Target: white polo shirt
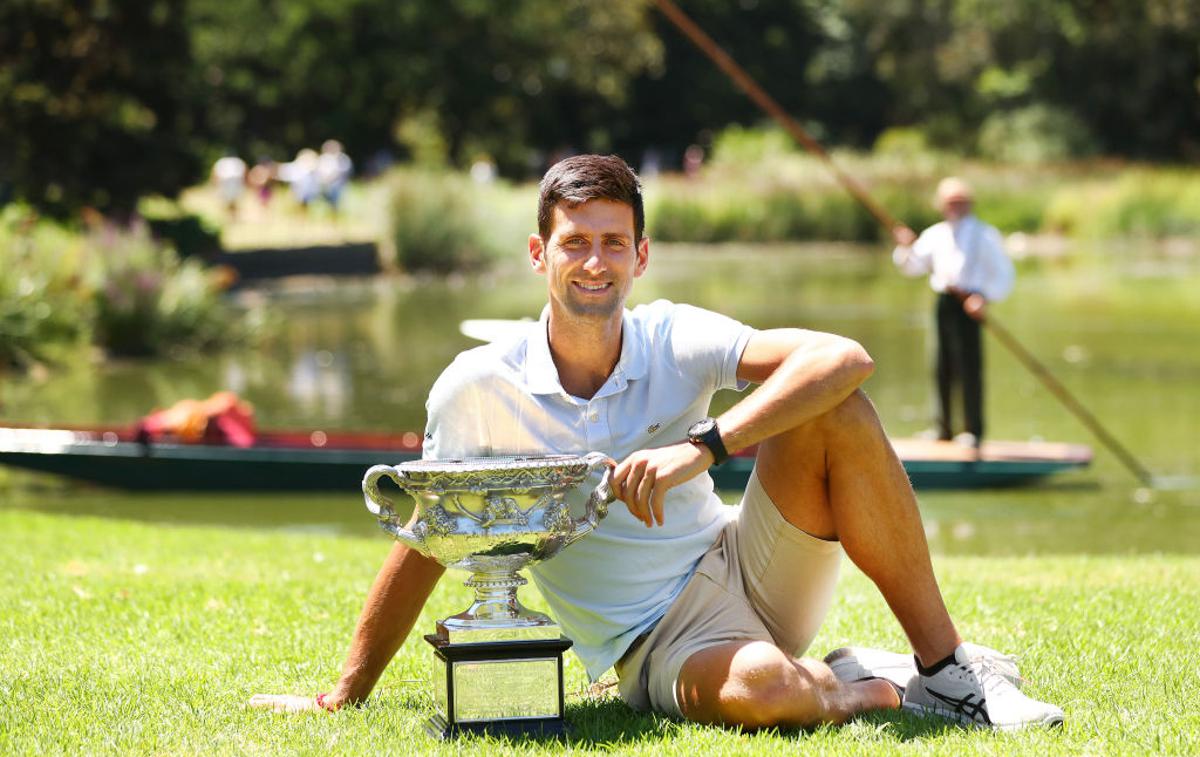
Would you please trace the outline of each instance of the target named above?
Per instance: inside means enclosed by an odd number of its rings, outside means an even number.
[[[707,416],[712,395],[721,388],[745,388],[735,377],[741,354],[755,330],[731,318],[695,307],[659,301],[624,311],[621,358],[606,382],[591,400],[570,396],[562,387],[547,344],[548,307],[540,320],[515,337],[462,352],[434,383],[427,404],[428,417],[423,454],[427,460],[481,456],[603,452],[620,461],[636,450],[682,442],[690,425]],[[529,571],[593,681],[611,667],[640,634],[660,618],[685,586],[699,560],[734,513],[716,495],[711,477],[706,473],[667,492],[662,527],[647,528],[616,501],[599,528],[552,559],[532,567]],[[582,514],[585,498],[599,480],[598,476],[567,498],[577,516]]]

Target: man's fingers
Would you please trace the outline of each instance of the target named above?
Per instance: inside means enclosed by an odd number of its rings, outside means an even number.
[[[614,496],[624,502],[624,481],[627,469],[623,462],[615,468],[609,478],[609,486]]]
[[[639,495],[639,490],[646,471],[647,461],[642,459],[632,461],[624,485],[624,494],[623,498],[631,514],[649,527],[650,524],[650,515]]]
[[[628,504],[630,500],[630,478],[633,468],[633,464],[629,459],[621,463],[615,468],[610,480],[610,485],[616,497],[622,501]]]
[[[658,524],[662,526],[664,522],[664,503],[665,497],[668,487],[660,484],[655,486],[651,502],[653,515]]]
[[[639,512],[644,513],[645,515],[644,521],[648,527],[653,525],[654,521],[651,511],[651,498],[655,488],[656,478],[656,471],[653,469],[648,469],[644,473],[639,483],[635,496]]]

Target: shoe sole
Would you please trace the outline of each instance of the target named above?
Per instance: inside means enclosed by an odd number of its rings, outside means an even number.
[[[1063,726],[1064,717],[1056,715],[1049,715],[1042,719],[1018,723],[999,725],[981,722],[966,716],[952,709],[907,702],[902,703],[903,709],[922,717],[933,715],[974,727],[1005,732],[1012,732],[1031,727],[1044,727],[1051,728]]]

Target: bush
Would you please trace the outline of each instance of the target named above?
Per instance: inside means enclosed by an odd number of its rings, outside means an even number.
[[[1046,203],[1044,226],[1047,230],[1093,238],[1120,237],[1142,237],[1157,238],[1194,236],[1200,233],[1200,172],[1141,168],[1123,171],[1119,176],[1098,177],[1073,184],[1054,193]]]
[[[39,223],[29,209],[10,205],[0,216],[0,369],[7,367],[27,368],[34,364],[49,361],[54,347],[78,341],[85,331],[86,315],[76,291],[79,282],[75,274],[77,246],[70,243],[70,237],[51,224]]]
[[[984,157],[999,161],[1031,164],[1082,158],[1096,154],[1096,142],[1087,125],[1067,110],[1043,105],[1035,105],[1022,108],[994,113],[985,120],[979,132],[979,151]]]
[[[882,132],[877,138],[871,151],[877,156],[894,156],[906,158],[929,155],[934,152],[929,145],[929,141],[925,133],[919,129],[911,127],[892,127]]]
[[[222,248],[220,231],[213,228],[199,216],[194,214],[176,214],[178,215],[156,217],[146,216],[146,222],[152,235],[174,249],[180,257],[187,258],[195,256],[202,257],[219,252]]]
[[[931,203],[937,181],[948,173],[964,176],[975,186],[979,215],[1005,232],[1047,232],[1090,237],[1167,237],[1200,235],[1200,171],[1148,166],[1128,166],[1095,160],[1045,165],[967,161],[931,149],[918,131],[899,129],[884,133],[871,155],[841,152],[834,155],[835,164],[863,185],[874,200],[897,219],[919,230],[941,219]],[[888,237],[876,220],[833,178],[824,162],[786,146],[782,132],[734,127],[718,135],[714,157],[698,177],[663,176],[647,183],[647,220],[651,235],[662,241],[697,242],[824,240],[875,242]],[[1086,129],[1067,113],[1040,107],[1005,113],[993,132],[996,150],[1011,150],[1024,157],[1086,154],[1091,148]],[[1046,132],[1034,139],[1031,130],[1045,126]]]
[[[94,315],[93,340],[110,354],[125,356],[148,356],[191,349],[206,349],[237,337],[236,319],[222,300],[220,275],[205,268],[195,259],[181,261],[172,249],[153,241],[145,227],[135,226],[126,232],[109,227],[93,231],[88,238],[90,250],[90,282]]]
[[[795,143],[791,136],[778,127],[770,126],[754,128],[741,126],[735,124],[724,129],[715,136],[712,146],[711,164],[736,168],[763,165],[781,157],[798,154],[801,149]]]
[[[841,187],[828,181],[774,181],[730,179],[723,182],[707,175],[704,181],[694,182],[677,179],[663,179],[654,183],[648,192],[647,215],[650,236],[661,241],[688,242],[772,242],[798,240],[826,240],[874,242],[886,234],[871,214]],[[884,184],[868,188],[877,201],[908,224],[918,227],[936,221],[938,217],[929,202],[930,190],[922,186]]]
[[[476,269],[483,267],[502,250],[501,243],[492,232],[491,221],[486,212],[487,203],[483,201],[483,189],[463,175],[404,170],[395,172],[390,178],[390,220],[397,265],[408,271],[424,271],[439,273]]]

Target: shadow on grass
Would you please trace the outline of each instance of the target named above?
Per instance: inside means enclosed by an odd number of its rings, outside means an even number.
[[[921,739],[935,738],[947,733],[969,731],[970,727],[936,716],[924,717],[901,709],[870,712],[858,717],[853,722],[864,724],[889,737],[896,742],[906,742]]]
[[[611,749],[658,742],[686,728],[718,728],[731,735],[742,735],[741,729],[698,725],[660,715],[636,712],[615,696],[595,699],[583,699],[568,704],[566,715],[568,734],[557,738],[497,736],[488,737],[514,746],[552,743],[557,742],[565,746],[597,747]],[[934,738],[950,732],[962,731],[965,727],[937,717],[924,718],[899,710],[869,713],[855,720],[882,735],[882,740],[897,743]],[[819,729],[766,729],[755,734],[803,741],[819,731],[839,731],[839,726],[826,726]]]

